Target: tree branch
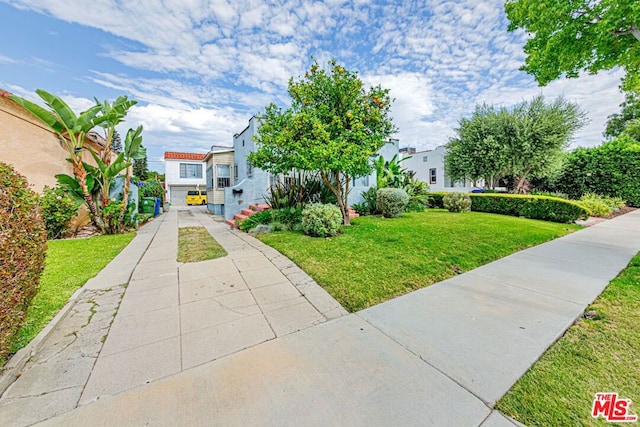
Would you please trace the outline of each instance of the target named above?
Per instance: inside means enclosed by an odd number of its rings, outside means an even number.
[[[634,36],[639,42],[640,40],[640,29],[639,29],[637,24],[632,24],[631,28],[630,30],[622,31],[612,31],[612,34],[615,36],[629,35],[630,34]]]

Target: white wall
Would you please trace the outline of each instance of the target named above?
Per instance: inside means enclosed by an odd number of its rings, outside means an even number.
[[[430,191],[469,191],[473,189],[472,182],[461,182],[453,183],[450,178],[446,175],[444,159],[446,152],[445,146],[440,146],[434,149],[418,152],[405,156],[406,160],[402,161],[401,165],[407,169],[416,172],[416,178],[429,184]],[[430,181],[430,170],[435,168],[435,183]]]
[[[187,160],[183,160],[165,159],[165,179],[167,190],[166,200],[171,200],[171,186],[192,186],[194,187],[199,186],[202,190],[206,190],[206,163],[201,161]],[[180,178],[180,163],[197,164],[201,164],[202,168],[202,178],[195,179],[193,178],[185,179],[187,178]]]

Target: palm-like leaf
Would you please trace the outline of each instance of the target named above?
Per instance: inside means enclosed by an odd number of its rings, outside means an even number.
[[[60,121],[57,115],[30,101],[15,95],[9,95],[10,99],[31,113],[52,129],[55,133],[62,134],[65,130],[64,125]]]
[[[36,92],[55,113],[60,119],[67,130],[74,133],[80,132],[80,129],[76,129],[78,125],[76,115],[70,107],[60,98],[42,89],[37,89]]]

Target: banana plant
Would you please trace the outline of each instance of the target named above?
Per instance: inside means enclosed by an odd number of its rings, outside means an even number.
[[[146,157],[146,148],[142,146],[142,133],[143,127],[139,126],[135,129],[129,129],[126,135],[124,143],[124,149],[122,153],[124,159],[131,164],[135,160],[139,160]],[[123,190],[123,202],[121,211],[119,217],[119,223],[123,223],[125,213],[127,209],[131,177],[131,168],[127,167],[126,172]]]
[[[72,165],[73,173],[83,197],[84,202],[87,206],[92,219],[101,232],[105,232],[105,226],[92,195],[89,186],[85,165],[82,160],[82,151],[85,146],[85,137],[90,130],[106,121],[107,117],[100,114],[102,110],[102,105],[96,105],[77,115],[73,111],[62,99],[41,89],[35,91],[50,109],[50,111],[28,100],[14,95],[10,95],[11,99],[28,111],[45,124],[59,137],[61,144],[68,154]]]
[[[127,96],[120,96],[112,103],[106,100],[101,103],[97,98],[95,98],[96,104],[101,106],[102,117],[106,118],[100,126],[104,129],[105,148],[102,152],[101,157],[104,163],[109,164],[111,163],[111,152],[114,151],[111,147],[116,126],[123,121],[128,112],[129,108],[137,104],[137,101],[128,99]]]

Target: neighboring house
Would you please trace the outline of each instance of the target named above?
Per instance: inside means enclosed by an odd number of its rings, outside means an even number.
[[[237,169],[234,165],[234,150],[230,147],[212,146],[210,152],[205,156],[204,160],[206,167],[206,183],[208,206],[208,210],[215,215],[223,215],[225,210],[225,188],[231,187],[235,184],[234,175]]]
[[[265,203],[265,196],[269,193],[271,186],[278,180],[282,180],[283,176],[273,176],[267,172],[251,166],[248,161],[248,154],[255,150],[255,144],[253,138],[259,127],[258,117],[252,116],[245,130],[233,136],[234,164],[233,168],[234,174],[234,186],[225,189],[224,206],[224,219],[232,219],[236,214],[240,214],[243,209],[247,209],[249,205]],[[361,194],[376,183],[376,175],[374,170],[371,175],[354,179],[349,196],[349,205],[363,201]],[[387,160],[399,153],[398,140],[392,139],[378,152]]]
[[[172,152],[165,152],[164,156],[165,164],[166,200],[174,205],[185,205],[188,190],[206,189],[206,181],[205,170],[206,164],[204,161],[206,154],[194,153]]]
[[[42,192],[44,186],[54,187],[57,183],[55,175],[60,174],[73,175],[71,164],[65,160],[69,157],[66,150],[61,146],[59,138],[45,125],[29,112],[8,98],[10,93],[0,89],[0,157],[0,161],[10,164],[21,174],[25,176],[34,191]],[[85,142],[96,151],[102,150],[105,143],[103,138],[95,132],[89,132]],[[90,164],[96,164],[88,152],[83,152],[83,159]]]
[[[401,164],[405,169],[415,172],[416,178],[429,184],[430,191],[467,192],[474,189],[473,183],[469,181],[459,182],[453,182],[446,173],[444,159],[446,152],[445,146],[440,146],[435,149],[417,152],[411,147],[401,149],[401,154],[404,159]],[[482,186],[482,181],[477,184]]]

